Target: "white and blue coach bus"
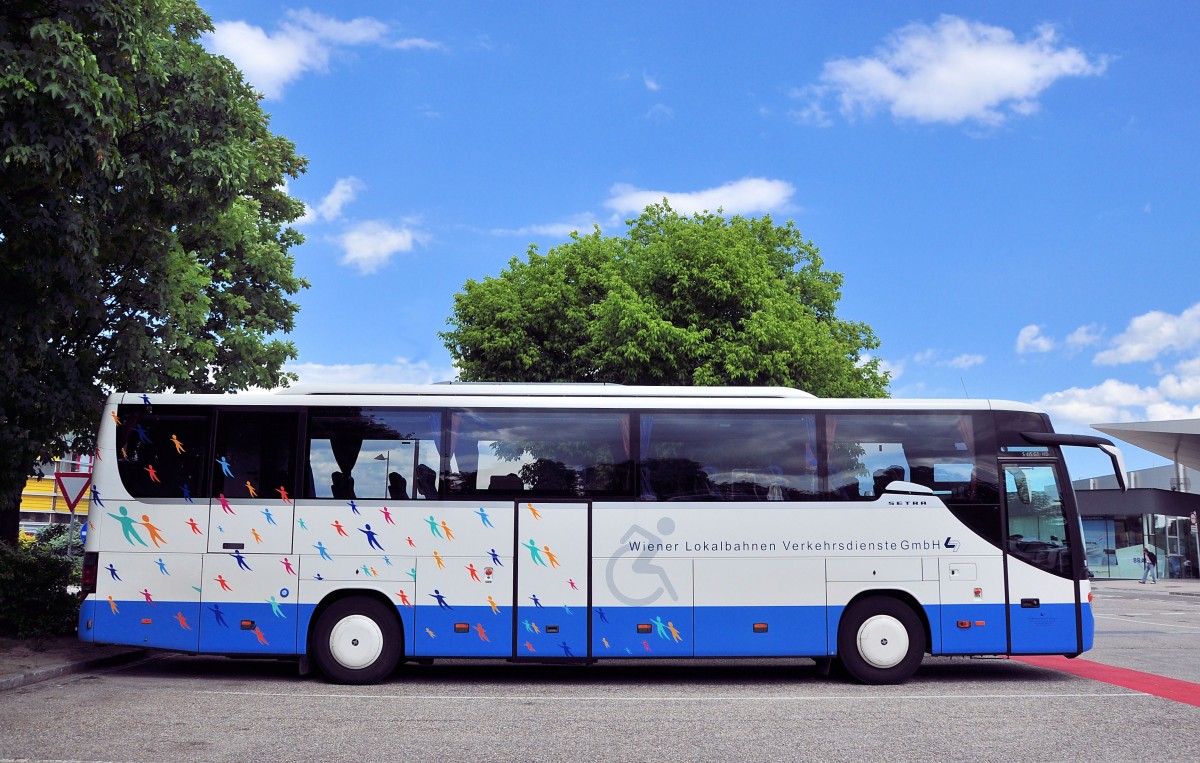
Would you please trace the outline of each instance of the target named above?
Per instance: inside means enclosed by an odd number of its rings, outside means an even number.
[[[579,663],[616,659],[799,657],[841,663],[851,676],[866,683],[895,683],[910,677],[925,655],[1078,654],[1091,648],[1094,630],[1083,538],[1061,446],[1100,447],[1123,479],[1119,452],[1103,438],[1054,434],[1046,415],[1024,404],[992,401],[819,399],[791,389],[454,384],[347,390],[298,388],[262,395],[113,394],[101,422],[87,537],[80,639],[205,654],[298,658],[337,683],[371,683],[387,678],[401,662],[453,657]]]

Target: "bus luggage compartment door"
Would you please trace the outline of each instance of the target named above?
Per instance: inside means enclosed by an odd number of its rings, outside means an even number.
[[[518,659],[547,660],[583,660],[589,657],[589,613],[590,504],[544,501],[522,502],[517,504],[515,625],[514,657]]]

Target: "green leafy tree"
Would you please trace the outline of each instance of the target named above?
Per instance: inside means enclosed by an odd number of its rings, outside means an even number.
[[[498,277],[468,281],[456,298],[449,330],[441,335],[466,381],[565,381],[663,385],[780,385],[801,388],[819,396],[886,397],[888,376],[866,352],[880,345],[869,325],[839,319],[834,311],[841,294],[842,275],[825,269],[818,249],[791,224],[775,225],[769,216],[750,219],[713,214],[679,215],[665,203],[648,207],[640,217],[629,221],[625,237],[573,234],[570,241],[542,255],[532,246],[525,261],[515,257]]]
[[[278,337],[292,328],[298,305],[288,298],[309,284],[294,275],[290,248],[303,240],[288,224],[304,211],[283,189],[284,178],[298,176],[306,167],[290,141],[272,133],[258,97],[229,60],[206,53],[198,38],[212,23],[192,0],[7,0],[0,10],[0,351],[0,540],[16,538],[20,489],[34,459],[67,446],[90,448],[105,389],[224,391],[286,383],[282,363],[296,355],[292,344]]]

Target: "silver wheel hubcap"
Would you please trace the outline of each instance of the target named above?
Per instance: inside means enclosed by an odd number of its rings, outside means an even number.
[[[893,667],[903,660],[909,649],[909,637],[906,629],[900,621],[893,617],[885,615],[875,615],[864,622],[858,630],[857,639],[859,654],[872,666],[883,669]]]
[[[351,615],[340,620],[333,628],[329,638],[330,652],[339,665],[349,669],[362,669],[374,663],[381,655],[384,643],[384,636],[382,630],[374,620],[364,615]]]

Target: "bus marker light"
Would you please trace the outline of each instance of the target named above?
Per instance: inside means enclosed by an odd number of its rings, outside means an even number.
[[[645,624],[639,623],[636,627],[636,632],[640,634],[648,634],[652,632],[652,628],[651,624]]]
[[[974,598],[978,600],[982,598],[982,588],[975,588],[974,591]]]
[[[974,623],[976,627],[983,627],[986,625],[985,621],[979,620],[978,620]]]
[[[243,630],[253,630],[255,627],[255,621],[251,620],[240,620],[240,628]]]
[[[140,622],[143,624],[148,625],[152,624],[152,619],[150,618],[142,618]]]
[[[1089,591],[1087,599],[1089,603],[1089,604],[1093,602],[1093,592]]]
[[[957,627],[962,629],[971,628],[971,622],[967,620],[957,620]]]
[[[468,623],[454,623],[454,633],[467,633],[470,629]]]
[[[751,630],[755,633],[768,633],[768,623],[754,623]]]

